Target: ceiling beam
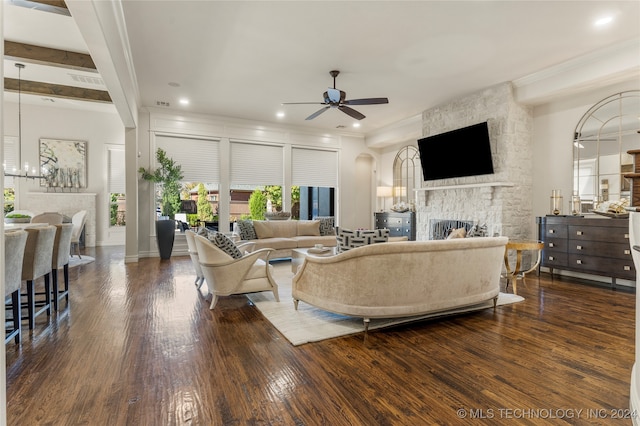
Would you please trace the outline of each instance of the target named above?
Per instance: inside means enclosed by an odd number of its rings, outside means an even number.
[[[90,55],[82,53],[73,52],[21,43],[5,40],[4,45],[4,52],[5,58],[36,64],[51,66],[69,68],[75,70],[98,73],[97,69]]]
[[[113,103],[108,92],[99,90],[38,82],[8,78],[4,78],[4,90],[10,92],[17,92],[20,84],[20,92],[23,94],[70,99],[84,101],[89,101],[105,103]]]

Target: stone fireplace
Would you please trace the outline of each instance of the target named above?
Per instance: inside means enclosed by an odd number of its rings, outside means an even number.
[[[504,83],[423,112],[423,137],[434,135],[486,121],[488,123],[494,169],[494,174],[422,182],[422,187],[416,190],[416,206],[417,240],[426,240],[432,237],[431,221],[444,219],[486,226],[488,235],[503,235],[515,239],[533,239],[534,220],[532,210],[532,173],[531,148],[532,108],[515,103],[511,83]],[[465,152],[457,152],[453,145],[450,156],[441,160],[455,162],[457,156],[464,156]]]

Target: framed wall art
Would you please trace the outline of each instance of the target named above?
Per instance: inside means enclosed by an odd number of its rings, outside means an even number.
[[[87,188],[86,141],[81,141],[50,139],[41,138],[39,142],[40,172],[47,178],[40,184],[49,188],[72,189]]]

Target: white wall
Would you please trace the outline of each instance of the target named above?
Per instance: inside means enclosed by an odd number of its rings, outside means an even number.
[[[114,108],[112,113],[87,110],[64,109],[53,106],[49,107],[27,104],[22,102],[22,162],[28,161],[31,167],[39,165],[39,138],[48,138],[70,140],[81,140],[87,142],[87,187],[81,192],[97,193],[96,238],[96,245],[124,244],[124,230],[113,232],[109,231],[108,196],[106,192],[107,164],[105,144],[124,144],[124,128]],[[18,137],[18,104],[4,102],[4,135]],[[39,181],[19,179],[16,185],[17,195],[16,209],[29,210],[29,206],[21,202],[27,192],[46,192],[45,188],[39,186]]]

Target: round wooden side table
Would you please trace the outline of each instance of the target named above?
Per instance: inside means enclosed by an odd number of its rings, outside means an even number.
[[[509,283],[509,279],[511,279],[514,294],[517,294],[516,282],[519,277],[523,278],[528,273],[536,269],[540,263],[541,259],[541,252],[544,247],[544,243],[539,241],[510,240],[505,247],[504,259],[507,275],[507,279],[506,288],[508,288]],[[521,271],[522,263],[522,251],[537,251],[537,258],[535,264],[526,271]],[[513,270],[510,268],[508,255],[510,250],[516,250],[516,264]]]

